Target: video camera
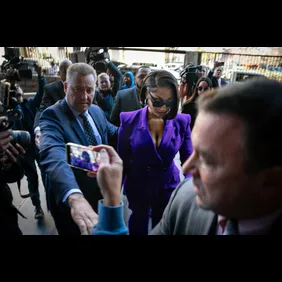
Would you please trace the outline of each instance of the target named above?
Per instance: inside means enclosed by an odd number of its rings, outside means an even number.
[[[88,47],[90,48],[86,48],[85,52],[84,52],[86,59],[87,64],[91,65],[96,71],[98,75],[99,74],[103,72],[106,72],[107,68],[106,60],[108,59],[109,61],[110,57],[108,51],[108,47]]]
[[[1,56],[7,59],[2,63],[1,67],[1,71],[7,80],[12,81],[19,81],[22,79],[32,79],[32,70],[28,68],[28,63],[24,61],[24,57],[20,57],[19,48],[17,48],[5,47],[5,55]]]
[[[190,62],[184,69],[184,70],[180,72],[181,80],[182,83],[187,83],[187,84],[189,88],[189,93],[192,93],[196,84],[196,83],[198,80],[203,74],[203,67],[200,65],[192,65],[194,64]]]
[[[22,113],[17,107],[18,104],[16,99],[13,94],[13,91],[10,90],[10,83],[6,82],[0,81],[0,132],[10,129],[14,126],[15,121],[22,119]],[[11,134],[13,138],[12,144],[18,143],[25,149],[27,149],[31,142],[31,138],[29,132],[20,130],[14,130]]]

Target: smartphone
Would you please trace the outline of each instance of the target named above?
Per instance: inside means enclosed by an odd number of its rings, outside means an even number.
[[[82,170],[86,171],[97,172],[100,164],[100,153],[92,150],[89,147],[73,143],[67,143],[66,146],[66,155],[68,164],[72,167]]]

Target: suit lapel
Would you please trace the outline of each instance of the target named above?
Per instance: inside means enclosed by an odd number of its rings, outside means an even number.
[[[150,133],[149,128],[147,116],[148,106],[147,106],[142,109],[141,116],[141,127],[139,127],[139,130],[142,130],[144,135],[142,136],[148,136],[148,142],[151,142],[153,146],[157,156],[161,161],[162,159],[160,155],[162,151],[163,148],[166,149],[168,143],[169,145],[171,141],[171,139],[175,138],[175,128],[172,120],[167,120],[165,121],[164,130],[159,148],[159,150],[157,151],[152,139],[152,137]]]
[[[191,207],[191,215],[189,218],[189,230],[191,235],[204,235],[215,234],[215,225],[217,216],[216,216],[214,212],[205,210],[199,208],[196,202],[196,198],[194,200]]]
[[[158,149],[162,150],[161,149],[166,147],[166,144],[170,144],[171,140],[175,138],[175,128],[174,128],[172,120],[166,120],[165,122],[164,131],[162,137],[161,143],[160,144],[160,148]]]
[[[64,86],[61,80],[58,80],[57,82],[57,86],[59,97],[60,97],[59,100],[62,99],[64,99],[65,95],[64,88]]]
[[[141,109],[141,105],[139,101],[139,97],[137,89],[137,87],[134,87],[132,92],[133,94],[132,100],[133,99],[135,101],[137,108]]]
[[[102,124],[101,118],[100,120],[98,113],[97,115],[96,112],[95,106],[90,106],[88,110],[88,111],[92,118],[100,135],[102,140],[102,144],[106,143],[105,142],[104,138],[104,134]]]
[[[141,131],[140,132],[140,137],[142,138],[142,142],[145,143],[151,143],[151,145],[154,151],[157,158],[162,161],[162,159],[159,154],[154,144],[149,128],[147,116],[148,106],[146,106],[142,109],[141,114],[141,126],[137,126],[137,130]],[[145,140],[145,136],[147,136],[147,141]]]
[[[68,105],[65,99],[63,100],[62,101],[62,105],[63,109],[67,116],[69,120],[70,125],[80,141],[81,141],[81,144],[87,146],[89,145],[89,143],[84,132],[83,131],[79,123],[73,114]]]

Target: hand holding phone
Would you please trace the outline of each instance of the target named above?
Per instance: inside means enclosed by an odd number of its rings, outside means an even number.
[[[95,172],[97,172],[100,164],[100,153],[98,152],[93,151],[91,147],[89,147],[73,143],[67,143],[66,145],[66,149],[67,161],[70,166],[79,169],[86,171]]]
[[[96,151],[100,153],[100,165],[98,173],[88,172],[87,176],[92,177],[96,177],[102,194],[104,198],[103,203],[104,206],[116,206],[120,205],[121,197],[122,178],[123,168],[123,163],[117,152],[115,151],[113,147],[106,145],[100,145],[91,147]]]

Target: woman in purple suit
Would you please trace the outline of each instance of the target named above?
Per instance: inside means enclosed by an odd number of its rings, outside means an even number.
[[[91,162],[89,153],[87,151],[83,151],[82,154],[82,159],[78,160],[77,159],[77,163],[78,167],[92,171],[94,171],[93,164]]]
[[[120,114],[121,124],[119,129],[118,142],[118,152],[124,163],[124,190],[128,199],[129,207],[132,211],[129,221],[129,234],[136,235],[144,235],[148,233],[150,212],[151,214],[153,227],[159,222],[166,206],[172,193],[180,181],[179,170],[174,162],[175,155],[179,152],[180,156],[181,164],[183,164],[193,151],[191,140],[190,115],[177,113],[179,104],[178,85],[177,81],[171,73],[163,70],[150,72],[145,79],[140,93],[142,101],[148,104],[142,109],[131,112],[123,112]],[[185,178],[190,175],[186,174]]]

